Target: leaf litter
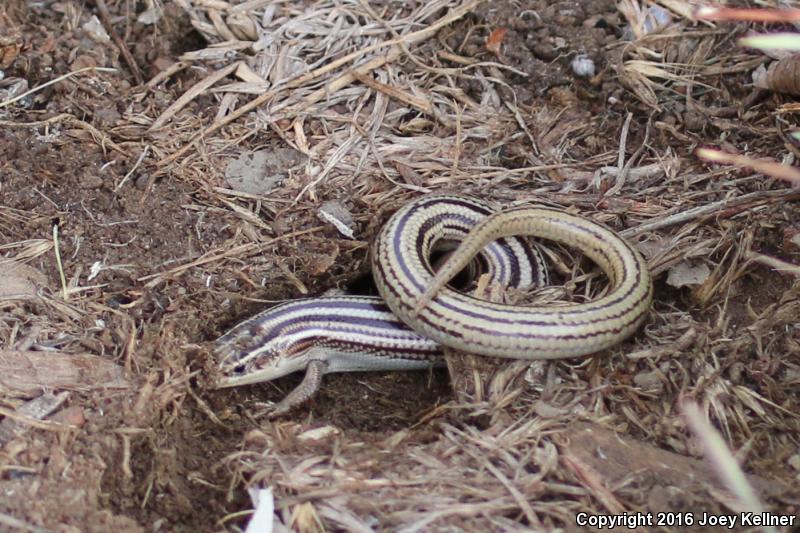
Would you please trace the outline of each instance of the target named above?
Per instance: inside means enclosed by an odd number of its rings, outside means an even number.
[[[7,277],[0,328],[3,349],[26,357],[53,358],[63,376],[20,375],[21,388],[3,386],[2,414],[16,428],[3,449],[3,493],[21,495],[4,503],[0,518],[5,525],[67,530],[76,522],[88,529],[241,530],[252,506],[246,488],[274,507],[273,526],[304,530],[516,530],[574,528],[577,513],[618,513],[635,510],[733,512],[758,505],[777,513],[798,513],[799,348],[797,250],[786,244],[797,227],[799,191],[759,172],[797,157],[790,136],[794,110],[778,96],[747,85],[750,73],[768,58],[735,45],[745,26],[725,23],[694,24],[688,2],[661,2],[672,14],[653,26],[651,8],[635,1],[558,3],[530,0],[517,4],[441,0],[420,4],[179,1],[136,14],[97,2],[128,21],[131,34],[102,49],[80,40],[94,14],[68,3],[52,12],[29,6],[43,33],[24,23],[10,2],[3,23],[15,20],[29,46],[8,45],[9,57],[22,53],[34,63],[55,51],[58,83],[20,63],[6,69],[5,88],[26,80],[32,91],[2,108],[4,176],[0,206],[0,252],[46,277]],[[273,422],[256,418],[264,401],[278,399],[296,384],[297,377],[235,391],[214,392],[208,340],[274,301],[339,287],[368,291],[368,243],[390,212],[417,195],[435,190],[477,195],[506,206],[538,203],[575,210],[620,231],[642,250],[657,278],[655,307],[645,328],[621,346],[591,358],[511,366],[484,395],[468,402],[450,392],[444,373],[328,376],[319,397],[289,417]],[[245,190],[226,181],[225,168],[237,157],[267,149],[300,152],[305,163],[267,190]],[[552,262],[568,296],[591,297],[603,283],[568,250],[553,249]],[[76,408],[62,423],[28,417],[24,407],[48,389],[69,390],[62,412]],[[669,287],[666,273],[686,264],[709,268],[691,282]],[[698,145],[719,147],[737,167],[708,163],[693,156]],[[135,85],[123,71],[130,57],[145,67],[145,85]],[[110,366],[72,374],[78,357],[102,357]],[[595,75],[577,79],[571,67],[574,56],[594,62]],[[176,53],[188,17],[194,45]],[[687,398],[713,427],[695,423]],[[321,222],[324,204],[343,208]],[[62,17],[72,32],[56,42]],[[54,223],[62,266],[54,261]],[[66,503],[77,497],[88,503],[80,510]],[[621,42],[626,27],[639,29]]]

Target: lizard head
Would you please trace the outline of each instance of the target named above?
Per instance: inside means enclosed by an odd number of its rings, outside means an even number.
[[[214,349],[214,355],[218,362],[219,377],[216,384],[217,389],[270,381],[304,369],[308,358],[303,343],[293,342],[291,335],[279,334],[271,327],[269,317],[257,316],[252,319],[238,325],[217,340]]]

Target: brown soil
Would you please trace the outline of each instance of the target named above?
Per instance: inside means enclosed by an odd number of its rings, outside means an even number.
[[[223,517],[250,507],[241,474],[224,458],[246,448],[244,437],[268,422],[254,417],[262,402],[278,400],[299,382],[300,376],[229,391],[213,391],[209,343],[234,324],[266,306],[262,301],[301,297],[300,284],[313,296],[331,288],[366,291],[368,239],[395,204],[376,214],[356,186],[319,188],[319,198],[347,198],[360,229],[352,242],[318,220],[314,210],[291,205],[298,188],[278,191],[275,206],[252,210],[283,237],[249,256],[172,271],[209,253],[220,253],[236,243],[245,224],[217,198],[209,185],[224,187],[219,171],[207,171],[219,153],[186,168],[157,168],[159,159],[197,130],[189,121],[149,138],[135,116],[156,117],[206,73],[188,68],[157,88],[143,89],[113,44],[98,45],[81,26],[96,12],[88,3],[12,3],[0,8],[0,34],[20,46],[12,62],[3,68],[6,78],[25,79],[32,88],[80,67],[116,67],[118,72],[78,76],[49,87],[0,112],[0,224],[0,246],[52,237],[55,224],[66,283],[79,288],[61,308],[45,302],[61,300],[61,279],[52,248],[28,263],[47,277],[40,298],[1,301],[0,349],[17,350],[21,339],[30,338],[29,349],[100,355],[124,367],[130,388],[122,390],[72,390],[66,405],[79,408],[83,421],[79,430],[29,430],[8,441],[0,458],[0,510],[4,515],[60,531],[207,531],[244,523],[239,519],[220,525]],[[562,144],[571,124],[593,123],[596,127],[568,143],[571,159],[614,153],[627,110],[635,112],[628,147],[640,146],[651,110],[637,101],[613,74],[618,57],[607,47],[620,37],[624,23],[612,2],[489,2],[441,32],[437,38],[465,57],[499,61],[530,76],[510,74],[503,98],[513,99],[526,119],[536,123],[538,110],[568,108],[566,115],[549,117],[552,135],[540,137],[543,152]],[[764,338],[766,353],[752,354],[757,343],[737,345],[724,367],[727,374],[735,365],[739,382],[797,413],[798,401],[787,396],[784,368],[768,347],[778,342],[797,366],[799,333],[771,331],[771,327],[793,328],[791,320],[761,315],[798,284],[766,267],[752,267],[732,282],[721,319],[719,298],[705,303],[696,292],[668,287],[660,276],[656,288],[659,313],[684,312],[708,332],[723,320]],[[312,426],[333,425],[350,438],[374,443],[407,429],[416,443],[435,438],[436,428],[418,423],[451,398],[446,372],[424,373],[381,373],[326,376],[322,391],[307,405],[292,413],[291,419]],[[144,80],[151,79],[182,53],[206,45],[175,4],[166,3],[167,13],[156,26],[142,25],[128,11],[134,3],[110,1],[109,7],[116,31],[123,36]],[[682,454],[675,427],[659,426],[660,407],[645,415],[644,399],[629,394],[630,376],[648,365],[621,360],[592,376],[592,383],[614,382],[605,400],[608,411],[630,409],[653,424],[646,430],[631,423],[629,433]],[[765,478],[792,482],[782,469],[798,442],[797,417],[778,442],[757,434],[777,429],[753,427],[754,435],[729,434],[733,446],[755,446],[745,465]],[[741,231],[751,230],[759,251],[792,260],[783,247],[783,231],[800,218],[796,203],[752,213],[728,234],[734,248]],[[751,126],[726,130],[722,118],[690,112],[678,101],[658,113],[658,120],[695,138],[716,138],[724,129],[728,144],[746,143],[758,132],[758,117],[748,117]],[[505,143],[492,157],[494,163],[510,169],[532,165],[524,135]],[[647,143],[689,159],[692,145],[664,128],[653,131]],[[219,100],[203,94],[181,113],[206,125],[212,120]],[[569,64],[576,51],[595,60],[600,76],[576,80]],[[501,59],[485,51],[487,28],[506,28]],[[737,72],[722,81],[730,102],[748,97]],[[479,79],[464,79],[460,89],[478,102],[485,88]],[[3,389],[2,407],[13,410],[29,397]],[[264,130],[246,142],[252,150],[278,141]],[[43,121],[65,112],[76,119],[29,127],[7,125]],[[527,190],[516,186],[496,195],[500,201]],[[654,330],[676,320],[674,316],[651,323]],[[719,265],[731,260],[721,251],[712,255]],[[137,166],[144,144],[154,150]],[[95,277],[88,277],[95,261],[104,266]],[[611,222],[623,228],[626,215],[621,212]],[[607,105],[610,100],[626,102],[626,108]],[[21,247],[2,249],[13,257]]]

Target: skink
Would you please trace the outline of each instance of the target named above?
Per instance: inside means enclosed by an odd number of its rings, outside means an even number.
[[[217,341],[215,352],[220,361],[218,387],[230,387],[275,379],[295,371],[306,370],[305,380],[272,410],[277,415],[310,398],[319,387],[324,372],[421,369],[442,364],[441,344],[472,353],[524,359],[543,359],[586,355],[619,343],[641,324],[651,304],[652,285],[646,265],[639,253],[611,230],[588,220],[556,210],[544,208],[515,209],[498,213],[487,203],[463,196],[429,195],[412,202],[392,216],[379,234],[372,251],[373,273],[381,297],[333,297],[304,299],[279,305],[237,325]],[[545,264],[536,246],[516,234],[543,237],[577,248],[597,263],[612,280],[609,294],[593,302],[552,307],[510,306],[475,299],[443,286],[477,254],[479,267],[499,284],[523,287],[546,283]],[[450,241],[463,241],[435,276],[430,257],[433,252]]]
[[[651,305],[653,288],[648,268],[641,254],[613,231],[590,220],[555,209],[540,207],[512,209],[491,215],[476,225],[435,275],[426,258],[430,256],[432,239],[420,238],[425,226],[441,212],[436,200],[423,198],[403,208],[391,218],[381,231],[374,246],[372,268],[378,291],[391,310],[405,323],[417,332],[446,346],[473,354],[529,360],[574,357],[596,352],[618,344],[639,328]],[[557,242],[578,249],[600,266],[611,282],[608,294],[592,302],[550,306],[517,306],[483,301],[444,286],[485,243],[510,235],[529,235]]]

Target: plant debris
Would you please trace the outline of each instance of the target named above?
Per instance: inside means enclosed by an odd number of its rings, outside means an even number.
[[[800,395],[800,254],[795,243],[798,225],[796,106],[783,95],[751,86],[753,71],[771,58],[736,41],[754,25],[736,21],[742,13],[718,6],[715,19],[697,22],[693,2],[581,1],[282,2],[222,0],[148,2],[40,3],[11,0],[0,6],[0,104],[0,491],[0,527],[40,531],[243,531],[251,518],[295,530],[503,531],[576,530],[578,515],[695,511],[721,515],[758,507],[782,517],[800,514]],[[619,231],[644,254],[656,280],[654,306],[646,326],[619,347],[582,359],[510,364],[496,388],[470,400],[453,392],[446,371],[329,375],[315,400],[282,420],[260,418],[264,403],[281,399],[301,378],[215,391],[210,343],[233,325],[276,302],[335,289],[370,295],[369,242],[392,211],[430,191],[475,195],[505,207],[538,204],[574,211]],[[525,297],[583,302],[603,292],[606,283],[590,263],[568,248],[547,247],[553,284]],[[686,266],[702,268],[669,283]],[[454,383],[479,383],[465,374]]]

